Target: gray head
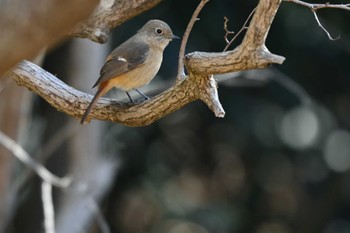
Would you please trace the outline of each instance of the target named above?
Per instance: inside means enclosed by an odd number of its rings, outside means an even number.
[[[145,35],[149,43],[160,47],[164,49],[172,39],[179,38],[173,34],[171,29],[168,24],[160,20],[150,20],[137,32],[140,34]]]

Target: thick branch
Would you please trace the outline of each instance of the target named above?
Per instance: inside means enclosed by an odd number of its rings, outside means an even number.
[[[271,53],[268,50],[265,46],[265,41],[271,25],[281,1],[282,0],[261,0],[258,5],[252,20],[241,45],[232,51],[217,53],[196,52],[186,55],[186,59],[185,62],[187,69],[197,74],[218,74],[259,68],[263,68],[271,64],[282,64],[285,58]]]
[[[272,54],[268,51],[266,47],[258,48],[241,47],[242,45],[231,51],[218,53],[196,52],[191,53],[186,56],[185,63],[188,69],[197,74],[220,74],[247,70],[260,68],[264,68],[273,63],[282,64],[284,60],[284,57]]]
[[[157,5],[161,0],[106,0],[104,1],[100,1],[100,5],[98,7],[89,19],[82,23],[76,28],[72,31],[71,35],[77,37],[88,38],[96,42],[100,43],[104,43],[107,41],[108,35],[112,29],[120,25],[126,21]]]
[[[118,102],[105,98],[99,100],[89,116],[92,118],[102,120],[108,120],[130,126],[142,126],[150,124],[159,119],[181,108],[187,104],[198,99],[205,99],[199,94],[207,91],[208,87],[212,87],[212,80],[207,77],[195,76],[190,75],[183,81],[178,83],[173,87],[149,100],[144,102],[135,104]],[[80,119],[92,98],[91,95],[81,92],[67,85],[48,72],[33,64],[27,61],[23,61],[9,75],[20,85],[26,87],[43,98],[58,110],[64,112],[69,115]],[[218,111],[217,116],[223,116],[223,110],[217,107]],[[217,94],[214,92],[215,98],[218,99]],[[204,98],[208,99],[208,95]]]
[[[61,40],[66,33],[71,30],[79,22],[87,17],[97,5],[98,0],[73,0],[67,1],[45,0],[12,0],[10,1],[0,1],[0,26],[1,30],[0,43],[0,56],[1,60],[0,67],[0,77],[5,72],[14,66],[23,59],[32,59],[39,51],[45,47],[49,47]]]

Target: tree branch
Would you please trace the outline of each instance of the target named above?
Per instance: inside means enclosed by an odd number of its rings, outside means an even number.
[[[279,0],[260,0],[242,43],[232,51],[217,53],[196,52],[186,55],[185,60],[185,65],[190,72],[197,74],[219,74],[246,70],[260,68],[264,68],[271,64],[282,64],[285,58],[271,53],[268,50],[265,45],[265,41],[273,20],[281,1]]]
[[[2,31],[0,39],[0,57],[3,58],[0,67],[0,77],[8,70],[15,66],[18,62],[24,59],[30,59],[36,56],[39,51],[46,47],[50,48],[56,43],[62,40],[70,33],[71,36],[87,38],[96,42],[103,43],[107,41],[108,35],[113,28],[121,24],[131,18],[157,5],[162,0],[74,0],[66,1],[44,0],[12,0],[10,1],[0,1],[0,27]],[[79,23],[88,17],[95,8],[93,13],[84,23]],[[98,1],[100,3],[96,9]]]
[[[213,77],[213,74],[218,74],[251,69],[262,68],[274,63],[280,64],[284,61],[283,57],[277,55],[271,54],[265,46],[265,40],[269,29],[278,8],[280,4],[281,0],[260,0],[255,13],[241,45],[232,51],[217,53],[194,52],[185,56],[185,63],[189,73],[184,79],[177,82],[174,86],[149,100],[133,104],[131,103],[121,103],[106,98],[102,98],[97,102],[96,106],[92,111],[89,117],[93,119],[106,120],[117,122],[130,126],[145,126],[181,108],[192,101],[201,100],[212,110],[217,117],[222,117],[226,114],[219,101],[216,82]],[[20,65],[9,74],[18,84],[26,87],[43,98],[58,110],[77,118],[81,118],[86,108],[92,99],[92,95],[86,94],[68,86],[54,76],[28,61],[23,61]]]
[[[89,19],[83,22],[79,25],[71,32],[71,36],[86,38],[99,43],[105,43],[111,30],[116,27],[120,25],[126,21],[157,5],[162,0],[106,0],[102,1],[101,0],[99,5]]]
[[[44,181],[48,183],[57,187],[64,188],[68,187],[71,183],[71,179],[68,177],[60,178],[56,176],[49,171],[42,165],[31,157],[22,147],[6,135],[0,131],[0,145],[1,145],[8,149],[13,155],[27,166],[34,170],[39,177]]]
[[[340,35],[339,35],[336,37],[335,38],[331,36],[331,35],[327,30],[321,23],[317,15],[317,14],[316,10],[312,10],[312,12],[318,25],[327,35],[330,41],[331,40],[336,40],[340,39]]]
[[[308,3],[303,1],[297,0],[284,0],[282,1],[290,2],[310,8],[310,9],[315,11],[321,9],[328,8],[341,9],[350,11],[350,3],[346,4],[331,4],[327,2],[328,3],[322,4],[312,3]]]
[[[229,41],[228,39],[228,35],[231,34],[235,34],[232,32],[228,31],[227,26],[228,22],[228,18],[224,17],[224,26],[225,34],[224,38],[226,43],[226,45],[223,51],[224,52],[228,50],[228,49],[234,41],[244,30],[248,29],[247,25],[249,21],[254,13],[256,9],[257,8],[254,8],[247,18],[240,30],[239,30],[233,38]]]
[[[166,91],[155,97],[147,101],[135,103],[123,103],[104,98],[97,102],[96,106],[90,114],[91,118],[102,120],[108,120],[130,126],[142,126],[150,124],[168,114],[175,111],[193,101],[200,98],[199,93],[205,90],[211,85],[209,80],[203,80],[198,76],[191,76],[183,81],[178,83]],[[67,85],[48,72],[28,61],[22,61],[9,75],[16,81],[18,85],[27,87],[28,89],[42,97],[56,109],[76,118],[81,118],[86,108],[91,101],[93,96],[79,91]]]
[[[322,4],[312,3],[308,3],[303,1],[297,0],[283,0],[287,2],[292,2],[296,4],[304,6],[310,9],[311,10],[318,25],[327,35],[330,40],[336,40],[340,38],[340,36],[334,38],[331,35],[327,30],[322,24],[319,19],[317,14],[317,10],[321,9],[330,8],[337,9],[341,9],[350,11],[350,3],[346,4],[332,4],[328,3]]]
[[[207,2],[209,2],[209,0],[201,0],[193,14],[189,22],[182,39],[179,54],[178,64],[177,81],[178,81],[182,80],[185,76],[184,58],[186,45],[191,31],[196,21],[199,20],[198,17],[199,14]]]
[[[52,185],[46,181],[42,181],[41,188],[41,192],[43,207],[44,223],[45,233],[55,233],[55,216],[53,200],[52,195]]]
[[[61,40],[77,23],[89,16],[97,4],[98,0],[73,0],[67,1],[45,0],[12,0],[10,1],[0,1],[0,26],[1,30],[0,43],[0,55],[1,59],[0,68],[0,77],[5,72],[13,67],[23,59],[30,59],[36,56],[39,51],[45,47],[49,47]]]

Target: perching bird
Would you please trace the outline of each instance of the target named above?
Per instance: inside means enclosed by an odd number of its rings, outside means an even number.
[[[98,99],[114,87],[124,90],[127,94],[131,101],[132,100],[128,92],[132,89],[136,91],[147,99],[149,98],[136,89],[149,83],[155,76],[161,66],[164,50],[171,40],[179,37],[173,35],[172,31],[168,24],[160,20],[150,20],[133,36],[116,48],[112,52],[107,58],[107,60],[100,72],[100,77],[94,85],[93,87],[98,86],[98,90],[82,117],[80,123],[83,124]]]

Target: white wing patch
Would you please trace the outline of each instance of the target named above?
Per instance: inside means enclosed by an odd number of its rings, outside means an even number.
[[[118,57],[117,60],[125,62],[127,62],[127,60],[126,59],[122,57]]]

